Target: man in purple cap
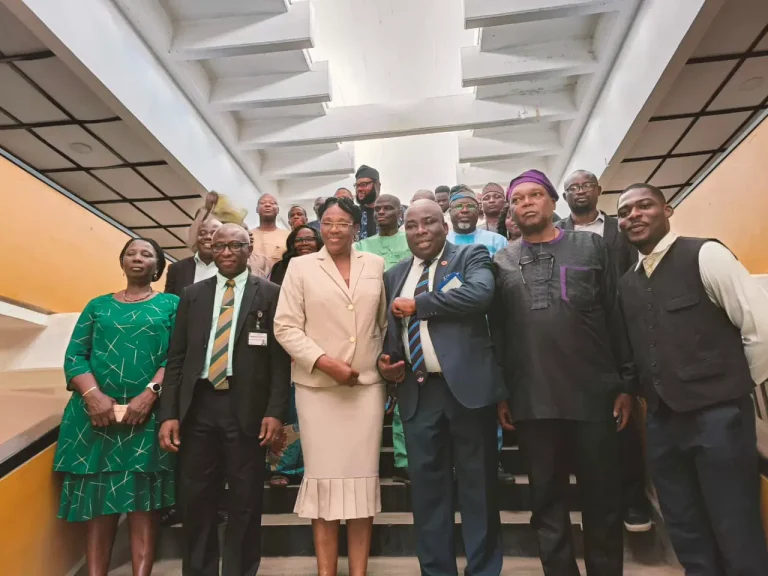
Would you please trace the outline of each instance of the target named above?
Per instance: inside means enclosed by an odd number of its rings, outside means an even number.
[[[558,195],[549,179],[540,171],[530,170],[513,179],[508,190],[510,209],[522,235],[521,241],[513,242],[494,255],[497,291],[494,306],[488,316],[499,359],[502,363],[509,400],[499,403],[499,417],[504,427],[516,426],[520,448],[525,458],[531,490],[533,513],[531,523],[536,530],[543,569],[548,576],[579,575],[574,553],[568,505],[569,461],[575,460],[583,517],[586,568],[590,576],[621,576],[623,567],[622,507],[617,429],[622,430],[628,422],[636,376],[616,291],[616,274],[601,236],[557,229],[552,218]]]
[[[358,240],[363,240],[377,234],[377,224],[374,209],[374,205],[380,193],[381,184],[378,170],[362,164],[358,169],[355,175],[355,181],[356,201],[360,206],[362,213],[361,223]]]

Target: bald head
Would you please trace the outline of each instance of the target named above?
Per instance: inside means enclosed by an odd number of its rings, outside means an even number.
[[[431,190],[421,189],[416,192],[413,196],[411,201],[412,203],[418,200],[428,200],[435,201],[435,194]]]
[[[216,231],[212,239],[213,258],[220,274],[229,279],[234,278],[246,270],[248,259],[252,251],[248,231],[240,225],[229,223],[224,225]]]
[[[414,255],[423,260],[429,260],[437,256],[445,245],[448,229],[444,219],[442,210],[436,202],[431,200],[417,200],[410,205],[405,214],[405,231],[409,248]]]

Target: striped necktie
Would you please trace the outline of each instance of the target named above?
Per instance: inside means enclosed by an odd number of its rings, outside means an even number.
[[[421,339],[420,328],[420,320],[414,315],[409,319],[408,330],[409,346],[412,369],[414,373],[418,373],[420,367],[422,374],[417,375],[417,381],[421,384],[424,382],[423,369],[424,358]],[[429,291],[429,268],[433,260],[427,260],[422,263],[423,269],[422,273],[414,290],[414,297]]]
[[[229,388],[229,383],[227,379],[227,370],[229,359],[229,343],[233,317],[235,297],[234,289],[235,281],[230,279],[226,283],[226,288],[222,300],[211,357],[208,378],[215,388],[219,390],[225,390]]]

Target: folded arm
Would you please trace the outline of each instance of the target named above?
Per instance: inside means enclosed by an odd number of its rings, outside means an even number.
[[[441,292],[438,286],[434,286],[432,291],[421,294],[415,297],[417,318],[421,320],[427,320],[431,318],[457,318],[478,313],[485,313],[489,308],[493,299],[495,284],[490,256],[488,250],[485,246],[477,245],[468,249],[466,264],[462,272],[462,285],[446,292]]]

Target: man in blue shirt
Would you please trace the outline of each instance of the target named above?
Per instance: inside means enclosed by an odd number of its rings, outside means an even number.
[[[477,225],[479,218],[479,203],[475,194],[467,185],[459,185],[451,189],[449,213],[454,229],[448,233],[448,241],[456,245],[477,244],[482,244],[487,247],[492,257],[499,250],[507,246],[507,240],[500,234],[486,230],[478,229]]]

